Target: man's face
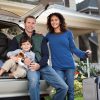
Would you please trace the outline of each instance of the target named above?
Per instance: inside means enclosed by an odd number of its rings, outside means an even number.
[[[28,18],[26,21],[26,23],[24,23],[25,27],[26,34],[27,33],[33,33],[34,28],[35,30],[36,20],[32,18]]]

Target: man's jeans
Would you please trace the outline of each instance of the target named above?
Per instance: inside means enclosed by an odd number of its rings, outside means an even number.
[[[40,93],[39,84],[40,74],[42,75],[43,79],[45,79],[51,86],[55,87],[57,91],[53,98],[53,100],[64,100],[65,97],[67,93],[68,89],[68,88],[67,84],[63,81],[61,77],[59,77],[59,76],[52,67],[47,66],[43,68],[40,70],[40,73],[37,71],[28,71],[28,75],[27,73],[29,82],[29,88],[30,96],[31,100],[40,100]]]
[[[74,71],[76,70],[72,69],[68,69],[63,71],[60,70],[56,70],[56,71],[60,77],[64,80],[65,80],[65,81],[68,86],[67,100],[74,100]]]

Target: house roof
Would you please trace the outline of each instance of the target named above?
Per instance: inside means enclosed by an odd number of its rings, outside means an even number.
[[[98,9],[97,4],[97,0],[85,0],[77,4],[77,9],[78,11],[83,10],[87,8],[88,10],[88,8],[93,9]]]

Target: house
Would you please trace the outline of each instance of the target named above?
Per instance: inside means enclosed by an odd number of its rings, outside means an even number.
[[[92,50],[92,63],[98,63],[99,64],[100,63],[99,60],[100,59],[98,55],[99,55],[99,49],[100,45],[99,47],[99,41],[100,41],[98,36],[98,32],[97,34],[94,30],[93,32],[89,33],[88,36],[87,35],[81,36],[82,37],[80,38],[85,37],[84,39],[83,41],[87,41],[87,39],[89,40],[88,41]],[[99,15],[98,0],[84,0],[84,1],[78,4],[77,5],[77,11],[79,11],[79,12],[88,14],[92,16],[98,16],[99,18],[100,15]],[[81,46],[81,48],[84,48],[84,46]],[[86,39],[85,38],[87,37],[89,38]]]

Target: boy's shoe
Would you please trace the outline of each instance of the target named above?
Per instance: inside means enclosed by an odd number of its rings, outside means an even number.
[[[0,79],[9,79],[8,73],[3,74],[1,77],[0,75]]]

